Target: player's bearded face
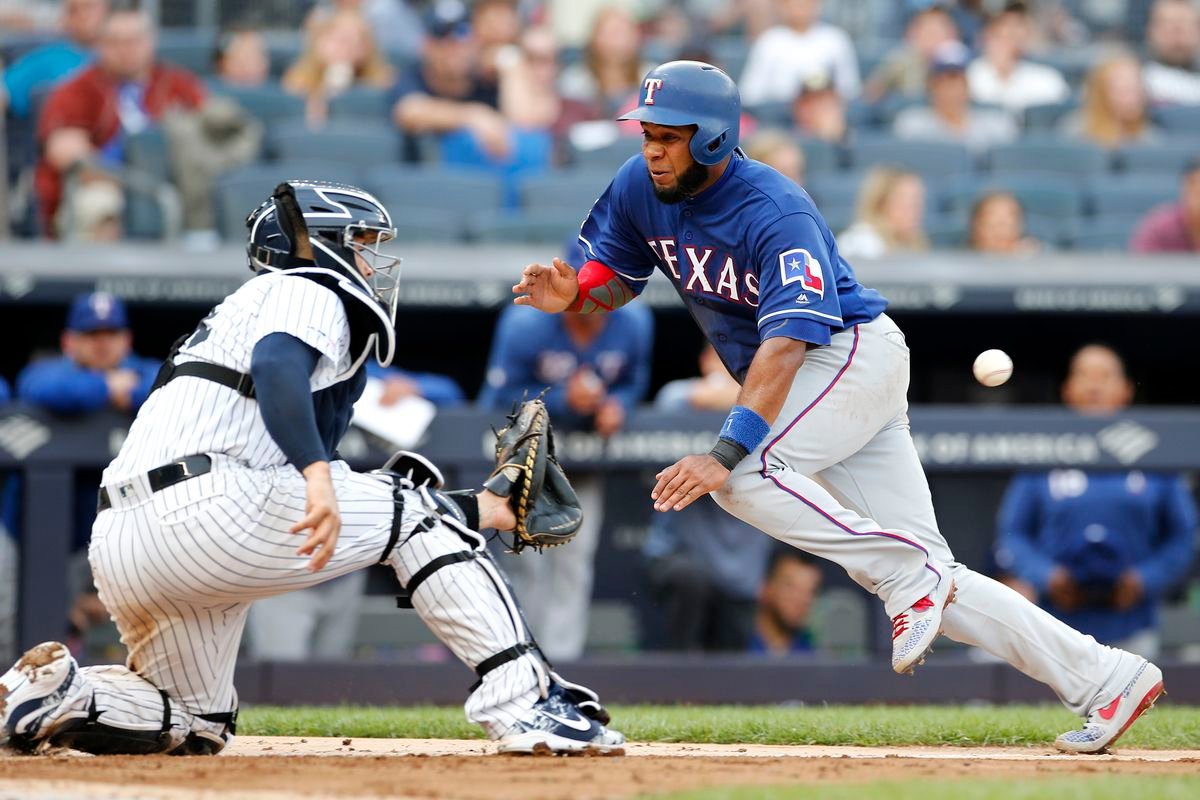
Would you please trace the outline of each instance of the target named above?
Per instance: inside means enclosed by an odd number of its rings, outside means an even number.
[[[709,177],[709,168],[694,161],[690,152],[690,141],[695,129],[656,125],[651,123],[643,123],[643,154],[656,198],[662,202],[670,204],[678,203],[694,194],[705,184]]]

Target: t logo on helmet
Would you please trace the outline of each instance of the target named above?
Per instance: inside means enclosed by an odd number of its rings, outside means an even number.
[[[663,84],[663,80],[658,78],[646,78],[644,85],[646,90],[646,94],[644,104],[648,106],[655,104],[654,95],[656,91],[662,88]]]

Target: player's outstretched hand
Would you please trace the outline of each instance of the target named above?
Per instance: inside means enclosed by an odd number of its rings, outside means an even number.
[[[557,313],[565,310],[574,302],[579,290],[578,280],[575,269],[561,259],[555,258],[550,267],[539,264],[530,264],[523,271],[521,281],[512,287],[513,293],[519,296],[513,301],[519,305],[528,305],[549,313]]]
[[[309,568],[313,572],[318,571],[328,563],[334,552],[340,531],[341,520],[328,462],[318,461],[306,467],[303,474],[306,480],[306,516],[290,528],[290,533],[300,533],[306,530],[310,531],[305,541],[297,550],[297,555],[312,555]]]
[[[722,487],[731,472],[709,454],[687,456],[656,475],[657,483],[651,493],[655,511],[680,511],[699,498]]]

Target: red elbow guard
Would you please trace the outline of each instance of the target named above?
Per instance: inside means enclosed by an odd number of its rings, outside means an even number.
[[[611,311],[623,305],[633,298],[633,294],[617,274],[607,266],[595,260],[588,260],[578,273],[579,292],[576,299],[566,310],[573,312]]]

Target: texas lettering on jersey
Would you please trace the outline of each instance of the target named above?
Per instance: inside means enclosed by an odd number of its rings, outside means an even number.
[[[691,294],[706,295],[757,308],[759,295],[758,278],[754,272],[740,270],[732,255],[719,252],[713,248],[686,245],[680,250],[674,238],[648,239],[649,245],[676,283],[680,284],[683,291]]]

